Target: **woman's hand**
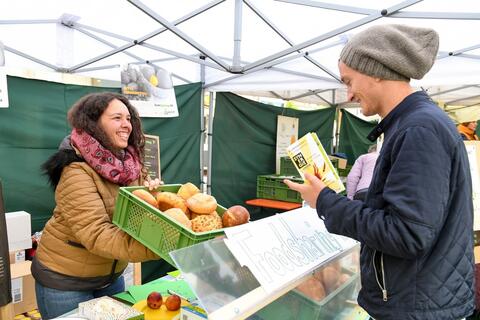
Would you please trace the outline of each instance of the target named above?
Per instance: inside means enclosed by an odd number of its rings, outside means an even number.
[[[158,178],[153,179],[147,178],[148,179],[144,182],[144,186],[147,187],[148,187],[149,190],[154,190],[158,188],[159,186],[164,184],[164,182]]]

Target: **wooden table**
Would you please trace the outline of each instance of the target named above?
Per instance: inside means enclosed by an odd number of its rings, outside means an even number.
[[[289,202],[276,200],[266,199],[258,198],[260,199],[256,199],[246,200],[245,203],[252,206],[262,207],[269,208],[278,209],[286,211],[291,210],[302,207],[302,204],[300,203]]]

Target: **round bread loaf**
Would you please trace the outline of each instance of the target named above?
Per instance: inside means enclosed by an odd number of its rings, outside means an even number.
[[[340,273],[335,267],[331,265],[328,265],[322,269],[322,277],[323,285],[327,293],[329,293],[335,290],[340,277]]]
[[[222,223],[221,218],[217,215],[218,216],[213,215],[209,215],[203,214],[205,215],[200,215],[195,218],[196,219],[191,220],[192,226],[192,230],[195,232],[203,232],[210,231],[223,228],[222,227]]]
[[[193,184],[189,182],[182,185],[177,192],[177,194],[185,200],[198,193],[200,193],[200,190]]]
[[[205,215],[203,214],[197,214],[191,211],[190,210],[191,214],[191,215],[190,219],[192,220],[201,215]],[[212,215],[220,218],[221,220],[221,218],[217,212],[215,211],[211,211],[213,212],[206,214],[208,215]]]
[[[321,301],[326,296],[326,292],[321,282],[316,279],[312,276],[313,277],[310,277],[301,284],[295,288],[299,291],[310,298],[316,301]]]
[[[166,192],[166,191],[158,194],[156,199],[158,206],[158,208],[162,211],[169,210],[167,209],[173,208],[177,208],[181,209],[184,213],[188,213],[188,209],[186,205],[185,200],[176,194],[171,192]]]
[[[207,194],[201,193],[197,193],[189,198],[186,202],[189,209],[195,213],[198,214],[208,214],[216,210],[217,206],[217,202],[215,198],[212,196]]]
[[[235,205],[227,209],[222,216],[222,222],[224,227],[230,227],[239,225],[247,223],[250,219],[250,215],[248,211],[245,207],[239,205]]]
[[[147,191],[143,189],[137,189],[133,191],[132,190],[132,194],[139,198],[148,203],[156,208],[158,208],[158,205],[156,200],[154,196]]]
[[[164,214],[174,219],[189,229],[192,229],[192,223],[188,218],[187,216],[181,209],[177,208],[171,208],[162,212]]]

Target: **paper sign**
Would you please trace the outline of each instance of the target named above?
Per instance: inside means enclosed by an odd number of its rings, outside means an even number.
[[[276,174],[280,174],[280,158],[287,155],[287,147],[292,144],[298,139],[298,135],[299,119],[297,118],[282,116],[279,115],[277,118],[277,127],[276,150]]]
[[[144,166],[147,171],[147,173],[150,177],[152,179],[158,178],[161,179],[160,152],[160,142],[158,136],[150,135],[145,135],[145,147],[144,162]]]
[[[321,263],[338,254],[355,246],[357,242],[352,239],[328,233],[322,220],[318,218],[315,210],[305,207],[262,219],[252,223],[225,229],[226,236],[225,243],[240,264],[247,266],[262,286],[268,292],[276,291],[286,284],[314,270]]]
[[[130,64],[121,71],[121,76],[122,94],[125,95],[136,108],[141,117],[175,117],[179,116],[176,98],[170,73],[164,69],[149,64],[137,65]]]
[[[9,106],[8,91],[7,80],[7,76],[4,67],[0,67],[0,108],[8,108]]]

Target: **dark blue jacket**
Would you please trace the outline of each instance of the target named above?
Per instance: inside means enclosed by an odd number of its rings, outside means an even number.
[[[459,319],[472,314],[474,309],[473,209],[471,180],[467,155],[463,141],[451,120],[422,92],[415,92],[407,97],[380,122],[368,138],[373,140],[383,132],[385,137],[365,203],[348,199],[325,187],[317,198],[317,212],[324,219],[327,231],[356,239],[362,244],[361,255],[361,278],[362,286],[358,299],[359,304],[375,319],[420,319],[424,320]]]

